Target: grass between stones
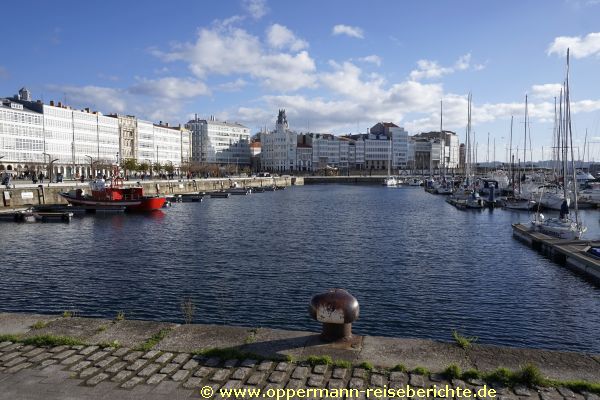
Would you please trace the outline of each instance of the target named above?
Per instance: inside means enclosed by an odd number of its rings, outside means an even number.
[[[18,335],[10,334],[3,334],[1,335],[0,336],[0,342],[8,342],[6,341],[13,342],[17,342],[19,341],[19,337]]]
[[[600,395],[600,384],[581,380],[564,381],[545,378],[537,366],[530,364],[525,365],[519,370],[515,371],[505,368],[499,368],[490,372],[484,372],[472,369],[463,372],[457,365],[452,364],[441,373],[448,379],[460,379],[465,380],[480,379],[489,384],[497,383],[509,387],[520,385],[532,387],[565,387],[580,393],[590,392]],[[66,345],[71,346],[89,344],[74,337],[51,335],[40,335],[27,338],[23,338],[19,335],[9,334],[0,334],[0,342],[10,342],[43,347]],[[291,356],[267,357],[255,353],[247,352],[234,348],[212,348],[194,351],[193,354],[208,357],[217,357],[223,359],[253,359],[259,361],[266,360],[295,362]],[[330,365],[350,369],[353,365],[350,361],[340,360],[333,361],[330,356],[311,356],[302,361],[312,366],[319,365]],[[162,340],[172,329],[162,329],[136,349],[145,351],[149,350]],[[411,370],[413,374],[428,375],[431,373],[425,368],[418,367]],[[371,371],[375,368],[368,361],[354,366]],[[399,364],[388,371],[409,372],[403,364]],[[118,341],[99,344],[103,347],[120,347]]]
[[[452,364],[442,373],[449,379],[460,379],[465,380],[476,379],[480,379],[488,383],[498,383],[506,386],[513,387],[517,385],[522,385],[532,387],[538,386],[545,387],[565,387],[578,392],[587,392],[600,394],[600,383],[594,383],[581,380],[569,381],[564,381],[548,379],[544,377],[537,366],[531,364],[527,364],[517,371],[513,371],[506,368],[499,368],[490,372],[483,372],[472,369],[461,373],[460,368],[456,365]]]
[[[41,329],[47,326],[48,324],[48,322],[46,321],[38,321],[31,326],[31,328],[36,330]]]
[[[157,344],[162,340],[171,332],[171,328],[165,328],[167,329],[162,329],[136,348],[136,350],[144,351],[148,351],[150,350]]]
[[[258,354],[250,352],[240,350],[236,348],[210,348],[208,349],[200,349],[193,352],[194,356],[195,355],[206,357],[215,357],[220,358],[225,360],[230,359],[235,359],[239,360],[252,359],[259,361],[267,360],[274,361],[286,361],[291,362],[293,361],[292,357],[288,355],[282,356],[278,356],[268,357]]]
[[[472,343],[477,341],[479,339],[476,337],[469,337],[461,335],[457,330],[453,330],[452,332],[452,336],[460,348],[464,349],[468,349],[471,345]]]
[[[48,346],[60,346],[65,345],[69,346],[82,345],[86,344],[84,342],[78,339],[72,337],[51,335],[41,335],[32,337],[25,338],[19,341],[26,345],[31,345],[39,347]]]

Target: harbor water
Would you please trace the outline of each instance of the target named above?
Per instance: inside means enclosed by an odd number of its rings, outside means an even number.
[[[195,322],[318,331],[321,326],[307,315],[307,307],[312,296],[334,286],[349,290],[360,302],[360,318],[354,325],[354,332],[359,334],[451,340],[452,329],[477,337],[480,343],[592,352],[600,353],[600,289],[512,238],[511,222],[528,221],[529,213],[503,211],[461,211],[444,202],[445,198],[425,193],[422,188],[339,185],[314,185],[226,199],[206,199],[201,203],[180,203],[157,213],[76,216],[70,224],[1,224],[2,261],[0,265],[0,311],[54,313],[73,310],[80,316],[114,317],[121,310],[128,318],[182,322],[181,301],[188,297],[196,304]],[[588,228],[587,238],[600,238],[600,211],[590,210],[581,213]]]

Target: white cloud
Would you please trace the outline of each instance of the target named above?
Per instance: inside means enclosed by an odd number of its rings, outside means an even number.
[[[9,78],[10,75],[8,71],[5,67],[1,66],[0,67],[0,79],[5,79]]]
[[[181,98],[190,98],[210,94],[210,91],[206,85],[201,81],[184,78],[170,77],[166,77],[154,80],[148,79],[140,79],[138,83],[133,86],[129,89],[131,93],[147,95],[157,97],[163,97],[172,99]]]
[[[545,84],[533,85],[531,92],[532,97],[542,99],[551,99],[555,97],[559,97],[562,86],[561,84],[554,83],[552,84]]]
[[[259,19],[266,15],[269,11],[266,0],[243,0],[243,6],[246,11],[255,19]]]
[[[296,37],[293,32],[286,27],[278,24],[273,24],[268,28],[267,33],[267,40],[269,44],[272,48],[279,49],[288,48],[292,51],[298,51],[308,47],[308,43],[305,41]]]
[[[449,67],[443,67],[439,65],[436,61],[424,60],[418,60],[417,65],[418,69],[412,71],[409,75],[412,80],[416,80],[434,78],[438,78],[444,75],[452,73],[454,70]]]
[[[436,61],[422,59],[417,62],[417,69],[412,71],[409,75],[410,79],[414,80],[438,78],[455,72],[469,69],[471,65],[471,54],[467,52],[467,54],[460,56],[453,66],[449,67],[443,67]],[[483,69],[476,66],[474,69],[478,70]]]
[[[248,83],[246,81],[240,78],[238,78],[238,79],[234,81],[228,82],[218,85],[218,90],[226,92],[233,92],[238,91],[245,87]]]
[[[376,55],[368,55],[370,56],[363,57],[358,59],[358,60],[363,62],[372,63],[378,66],[381,66],[382,61],[381,57],[380,57]]]
[[[340,24],[333,26],[332,33],[334,35],[346,35],[351,37],[360,38],[360,39],[364,38],[363,30],[361,28]]]
[[[218,28],[208,29],[204,28],[199,31],[196,43],[175,44],[170,52],[165,52],[154,50],[153,54],[168,62],[181,61],[187,63],[189,69],[201,80],[210,74],[226,75],[239,74],[245,74],[260,80],[263,85],[271,89],[286,91],[292,91],[307,87],[314,87],[316,80],[314,73],[316,69],[314,61],[305,50],[292,54],[284,52],[272,52],[266,49],[259,39],[242,29],[230,27],[226,29]]]
[[[464,70],[468,69],[470,65],[471,55],[472,54],[468,53],[467,54],[460,56],[458,60],[456,62],[454,68],[457,70]]]
[[[575,58],[583,58],[596,55],[596,56],[600,56],[600,32],[590,33],[584,37],[578,36],[562,36],[555,38],[548,48],[547,53],[549,55],[556,54],[560,56],[565,56],[568,48],[570,48],[571,55]]]
[[[49,90],[61,93],[66,97],[69,104],[80,105],[84,107],[90,107],[105,112],[115,112],[122,113],[127,111],[127,103],[125,97],[126,91],[121,89],[102,87],[91,85],[81,87],[66,85],[67,86],[53,85],[48,85],[45,87]]]

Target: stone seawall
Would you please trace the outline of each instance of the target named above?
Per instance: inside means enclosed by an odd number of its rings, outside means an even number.
[[[174,323],[129,320],[121,316],[113,320],[50,315],[0,313],[0,399],[62,400],[67,399],[157,399],[196,398],[215,399],[234,398],[219,390],[243,388],[264,391],[262,398],[276,399],[269,391],[286,388],[290,399],[343,398],[334,394],[309,397],[294,394],[299,388],[362,390],[348,399],[433,399],[434,395],[416,394],[411,397],[396,395],[390,397],[365,390],[387,388],[397,389],[411,387],[415,389],[444,388],[455,391],[468,389],[480,399],[519,400],[598,400],[600,392],[600,359],[598,355],[480,345],[463,348],[457,344],[429,340],[355,336],[348,342],[323,342],[317,333],[216,325],[181,325]],[[434,398],[474,399],[473,395],[439,395]],[[236,398],[249,400],[257,397],[241,394]],[[524,367],[528,363],[538,367]],[[485,391],[492,387],[495,393]]]
[[[253,187],[269,186],[274,184],[278,186],[304,185],[303,177],[278,177],[276,178],[237,178],[181,180],[159,181],[125,181],[124,186],[136,185],[138,182],[143,186],[145,194],[152,195],[160,194],[167,195],[201,192],[210,192],[228,188],[234,182],[240,186]],[[2,201],[0,208],[13,208],[44,204],[66,204],[66,201],[58,194],[72,189],[81,188],[85,190],[89,188],[88,183],[71,182],[67,183],[37,185],[29,184],[17,184],[15,188],[7,189],[0,189],[2,193]]]
[[[304,176],[304,184],[317,184],[336,183],[359,184],[365,184],[382,185],[386,177],[384,176]]]

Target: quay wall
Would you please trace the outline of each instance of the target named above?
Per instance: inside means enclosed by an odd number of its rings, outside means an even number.
[[[385,176],[304,176],[304,184],[313,184],[336,183],[359,184],[383,184]]]
[[[165,195],[181,194],[199,192],[211,192],[229,188],[233,182],[246,187],[257,187],[274,185],[281,186],[303,185],[305,180],[301,177],[278,177],[276,178],[235,178],[182,180],[146,181],[124,181],[124,187],[140,184],[144,189],[144,193],[148,195],[154,195],[158,194]],[[29,184],[19,185],[9,189],[5,188],[0,189],[2,200],[0,204],[0,209],[6,209],[36,205],[66,204],[67,202],[58,194],[72,189],[81,188],[89,191],[89,183],[73,182],[38,185]]]
[[[238,353],[244,360],[249,352],[268,359],[280,359],[287,356],[298,361],[297,365],[302,367],[310,356],[328,355],[333,359],[346,361],[357,368],[362,363],[369,363],[378,368],[392,368],[400,363],[410,370],[419,367],[425,368],[440,377],[440,373],[453,364],[458,366],[464,371],[470,369],[489,372],[501,367],[517,371],[529,363],[537,366],[544,377],[559,380],[584,380],[590,382],[600,382],[600,354],[592,354],[540,349],[507,347],[475,343],[464,349],[455,343],[421,339],[354,335],[350,342],[327,342],[322,340],[317,332],[297,331],[237,326],[193,324],[180,325],[176,322],[140,321],[127,318],[119,320],[19,313],[0,312],[0,335],[18,335],[23,339],[44,335],[55,336],[68,336],[90,345],[117,342],[126,349],[116,357],[121,357],[130,349],[147,344],[149,340],[154,340],[152,350],[156,350],[150,358],[158,356],[159,352],[185,353],[183,357],[188,360],[194,351],[201,349],[229,349],[229,353]],[[0,350],[0,354],[10,361],[11,355],[15,350]],[[157,342],[153,337],[160,332],[168,332]],[[565,399],[584,399],[581,395],[572,394]],[[550,399],[564,399],[558,393]],[[319,330],[319,324],[315,322],[314,329]],[[97,349],[105,355],[106,349]],[[406,373],[399,373],[407,379]],[[538,399],[537,394],[530,399]]]

